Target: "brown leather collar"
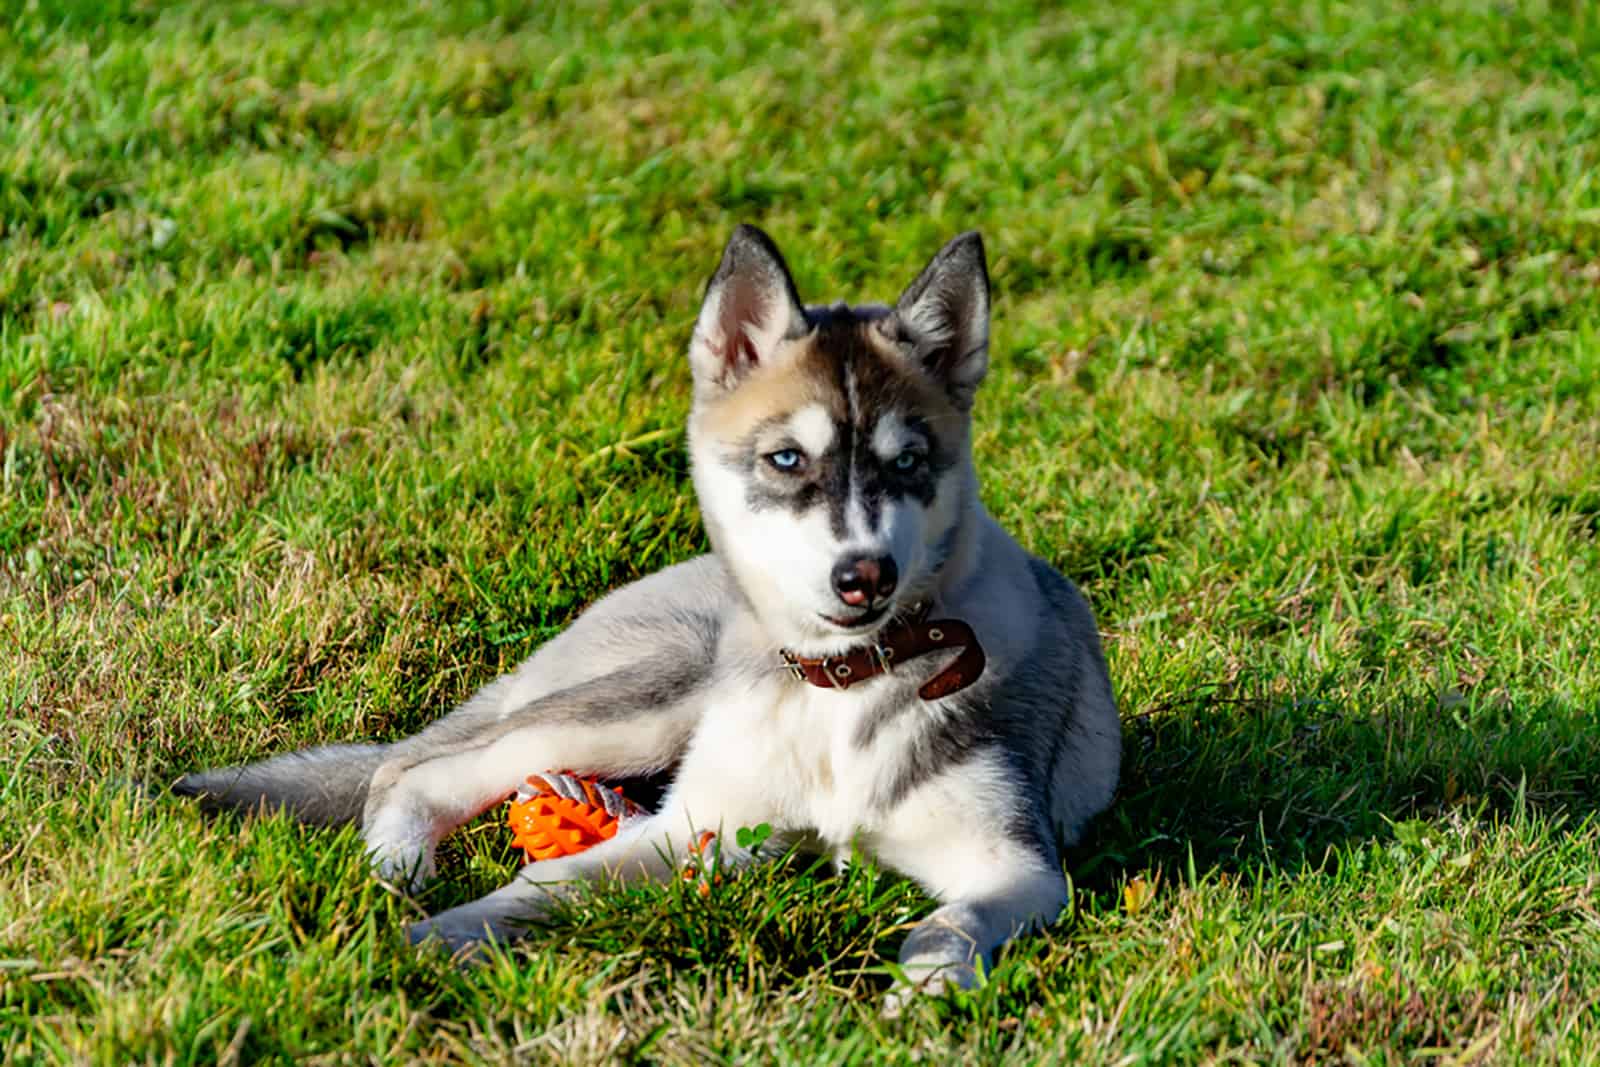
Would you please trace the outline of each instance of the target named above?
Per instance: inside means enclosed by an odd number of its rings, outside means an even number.
[[[795,656],[785,649],[781,653],[788,670],[796,677],[818,687],[843,689],[877,675],[887,673],[906,661],[940,649],[960,647],[964,649],[945,669],[923,684],[917,692],[923,700],[934,700],[953,694],[976,681],[984,669],[986,657],[972,628],[964,622],[951,619],[927,620],[925,607],[911,619],[894,623],[878,634],[875,643],[839,656],[814,659]]]

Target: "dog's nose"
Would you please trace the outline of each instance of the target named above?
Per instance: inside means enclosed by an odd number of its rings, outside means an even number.
[[[892,557],[844,559],[834,566],[832,574],[833,584],[840,599],[849,606],[866,606],[876,599],[887,598],[895,589],[898,577],[897,566]]]

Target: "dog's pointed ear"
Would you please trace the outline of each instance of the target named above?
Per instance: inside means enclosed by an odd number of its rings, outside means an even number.
[[[968,407],[987,370],[990,289],[983,240],[975,230],[950,239],[900,297],[884,326],[904,351],[944,384],[960,405]]]
[[[803,336],[807,327],[804,312],[787,266],[772,239],[759,228],[744,223],[735,230],[710,281],[690,345],[690,364],[697,385],[730,388],[753,368],[770,359],[781,339]]]

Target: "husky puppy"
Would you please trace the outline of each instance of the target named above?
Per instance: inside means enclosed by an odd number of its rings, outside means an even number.
[[[971,404],[987,369],[990,293],[983,243],[975,232],[955,237],[892,305],[803,306],[780,252],[760,229],[740,226],[710,280],[688,352],[695,387],[688,432],[695,486],[713,551],[612,592],[526,661],[414,736],[391,744],[335,745],[185,777],[173,788],[225,808],[281,807],[314,824],[360,823],[377,871],[413,887],[433,874],[435,846],[444,835],[512,794],[529,773],[562,769],[613,779],[669,774],[671,782],[654,813],[626,821],[615,837],[577,855],[531,863],[503,889],[414,925],[411,937],[456,946],[523,935],[565,887],[589,878],[670,878],[703,831],[769,824],[787,839],[844,857],[855,845],[918,883],[942,904],[904,939],[898,991],[964,986],[1004,940],[1056,917],[1067,897],[1060,852],[1112,798],[1120,764],[1120,725],[1094,619],[1076,587],[1009,537],[983,509],[971,456]],[[722,838],[719,862],[740,865],[755,857]]]

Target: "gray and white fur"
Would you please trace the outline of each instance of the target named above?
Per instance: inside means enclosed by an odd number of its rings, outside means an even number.
[[[914,990],[971,985],[978,967],[1008,938],[1054,918],[1067,899],[1060,852],[1111,799],[1118,776],[1121,730],[1095,623],[1077,588],[1010,538],[982,508],[970,452],[970,409],[988,363],[989,285],[982,242],[974,232],[952,239],[893,306],[802,306],[782,256],[764,232],[740,226],[711,279],[689,349],[695,389],[689,432],[695,484],[713,551],[610,593],[519,667],[412,737],[387,745],[336,745],[184,777],[174,788],[221,808],[281,807],[314,824],[359,821],[378,872],[412,886],[433,875],[435,846],[449,832],[507,797],[529,773],[567,768],[611,779],[670,774],[670,783],[655,813],[626,822],[617,836],[579,855],[529,864],[500,891],[415,924],[411,937],[455,946],[524,935],[566,887],[589,878],[669,878],[702,830],[722,831],[720,863],[743,864],[756,858],[732,845],[731,830],[768,822],[788,839],[843,857],[855,845],[923,886],[941,905],[906,936],[892,1007]],[[928,655],[847,689],[818,689],[784,671],[779,651],[825,657],[859,647],[918,603],[973,627],[988,659],[977,682],[943,699],[923,701],[916,690],[952,660],[956,650]]]

